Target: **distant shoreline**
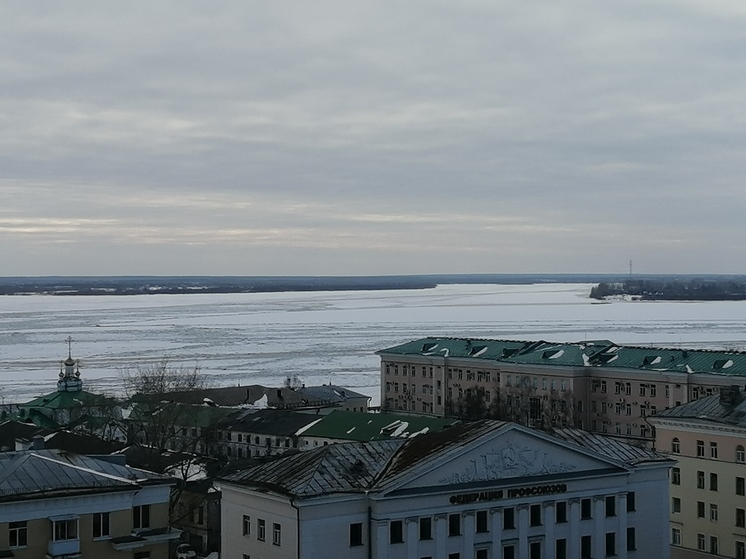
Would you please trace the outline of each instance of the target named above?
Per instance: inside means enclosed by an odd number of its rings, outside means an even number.
[[[0,278],[0,295],[105,296],[118,296],[160,294],[214,294],[337,291],[417,290],[434,288],[439,285],[476,284],[514,285],[564,283],[580,283],[599,284],[622,283],[629,280],[629,276],[606,274],[425,274],[417,275],[361,276],[139,276],[64,277],[60,276],[36,277],[10,277]],[[746,282],[746,275],[646,275],[634,277],[640,281],[663,282]]]

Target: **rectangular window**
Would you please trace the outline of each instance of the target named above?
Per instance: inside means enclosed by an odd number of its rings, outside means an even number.
[[[709,553],[715,555],[719,553],[718,538],[715,536],[710,536],[710,546]]]
[[[736,477],[735,490],[737,495],[743,496],[746,495],[746,478],[742,477]]]
[[[542,559],[542,555],[541,542],[539,541],[529,542],[529,559]]]
[[[106,537],[110,536],[110,519],[109,512],[102,513],[93,513],[93,538],[99,538]]]
[[[393,544],[403,543],[403,525],[402,521],[398,520],[399,521],[391,521],[389,526],[390,530],[390,543]]]
[[[140,506],[134,506],[132,510],[133,510],[133,529],[150,528],[150,505],[142,505]]]
[[[671,544],[673,545],[680,546],[681,544],[681,530],[678,528],[672,528],[671,535]]]
[[[27,522],[25,521],[9,522],[9,547],[23,547],[27,546]]]
[[[710,442],[710,457],[716,459],[718,458],[718,450],[717,443],[715,442]]]
[[[510,529],[515,529],[515,511],[513,507],[503,509],[503,529],[507,530]]]
[[[257,541],[266,541],[266,523],[264,519],[257,519]]]
[[[488,532],[488,511],[484,510],[481,510],[476,512],[476,533],[484,533]]]
[[[697,471],[697,488],[700,489],[705,489],[705,475],[703,471]]]
[[[350,547],[361,546],[363,545],[363,523],[351,523],[349,527],[349,543]]]
[[[273,545],[280,546],[281,544],[281,524],[277,523],[273,523]]]
[[[736,526],[742,528],[746,527],[746,510],[741,508],[736,508]]]
[[[633,512],[636,510],[635,495],[636,497],[635,492],[629,492],[627,493],[626,504],[626,508],[627,512]]]
[[[453,537],[461,535],[461,514],[450,514],[448,518],[448,536]]]
[[[53,521],[53,537],[54,541],[74,540],[78,538],[78,519],[71,519],[69,520]]]
[[[680,474],[680,468],[672,468],[671,473],[671,481],[672,485],[680,485],[681,481]]]
[[[698,440],[696,444],[696,456],[699,457],[704,457],[705,455],[705,448],[704,441],[700,440]]]
[[[713,491],[717,491],[718,489],[718,475],[715,473],[710,473],[710,490]]]
[[[705,503],[702,501],[697,501],[697,518],[705,518]]]
[[[419,540],[432,540],[432,521],[431,517],[424,517],[419,519]]]
[[[542,526],[541,509],[541,504],[535,504],[530,506],[530,526]]]
[[[581,519],[591,519],[592,517],[591,503],[591,499],[581,499]]]
[[[616,555],[616,532],[610,532],[605,534],[605,553],[606,557],[612,557]]]
[[[507,544],[509,545],[504,545],[502,551],[502,558],[505,559],[514,559],[516,558],[515,549],[515,545],[511,544]]]
[[[567,503],[563,501],[555,502],[555,523],[567,523]]]
[[[243,515],[242,528],[242,535],[245,536],[250,536],[251,532],[250,517],[251,516]]]
[[[142,552],[135,552],[133,556],[133,559],[150,559],[151,557],[151,552],[149,551],[146,551]]]
[[[736,559],[746,559],[746,543],[739,541],[737,541],[735,545],[736,553]]]
[[[680,513],[681,511],[681,502],[680,498],[674,497],[672,499],[672,512],[675,513]]]
[[[555,559],[567,559],[567,540],[563,538],[564,539],[557,539],[555,543]]]
[[[460,559],[460,553],[456,552],[454,553],[449,553],[448,555],[448,559]]]
[[[581,537],[581,559],[592,559],[592,541],[590,535],[585,535]]]
[[[475,554],[475,559],[489,559],[489,549],[487,548],[477,548]]]
[[[710,520],[714,522],[718,522],[718,508],[717,504],[710,504]]]
[[[634,527],[627,527],[627,550],[630,551],[636,550],[636,533]]]
[[[605,513],[606,517],[612,517],[616,516],[616,498],[613,496],[607,496],[605,500]]]
[[[701,551],[705,551],[706,549],[706,538],[704,534],[698,532],[697,537],[697,549]]]

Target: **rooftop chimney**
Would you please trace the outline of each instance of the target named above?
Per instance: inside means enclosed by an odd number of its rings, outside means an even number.
[[[33,437],[32,449],[35,450],[43,450],[45,446],[45,441],[43,436],[39,435]]]
[[[722,406],[731,407],[739,403],[741,399],[741,395],[740,390],[738,385],[732,385],[727,387],[720,387],[720,396],[719,401]]]

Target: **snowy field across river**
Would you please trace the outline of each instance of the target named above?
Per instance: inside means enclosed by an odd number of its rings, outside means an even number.
[[[651,302],[629,301],[600,302],[588,299],[591,284],[536,284],[532,285],[446,285],[424,290],[113,296],[0,296],[0,397],[5,403],[22,401],[54,389],[61,359],[67,357],[66,337],[73,336],[73,357],[79,359],[86,389],[93,391],[121,393],[120,372],[152,364],[166,358],[175,366],[198,367],[218,385],[255,384],[280,385],[287,376],[297,375],[307,384],[335,383],[372,396],[374,405],[379,401],[379,360],[374,351],[420,337],[442,336],[561,341],[605,339],[622,344],[728,349],[746,349],[746,302]]]

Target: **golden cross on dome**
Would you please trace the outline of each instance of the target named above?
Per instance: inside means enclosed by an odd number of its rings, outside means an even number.
[[[69,357],[71,360],[71,345],[73,340],[71,336],[68,336],[68,337],[66,340],[68,344],[69,353]]]

